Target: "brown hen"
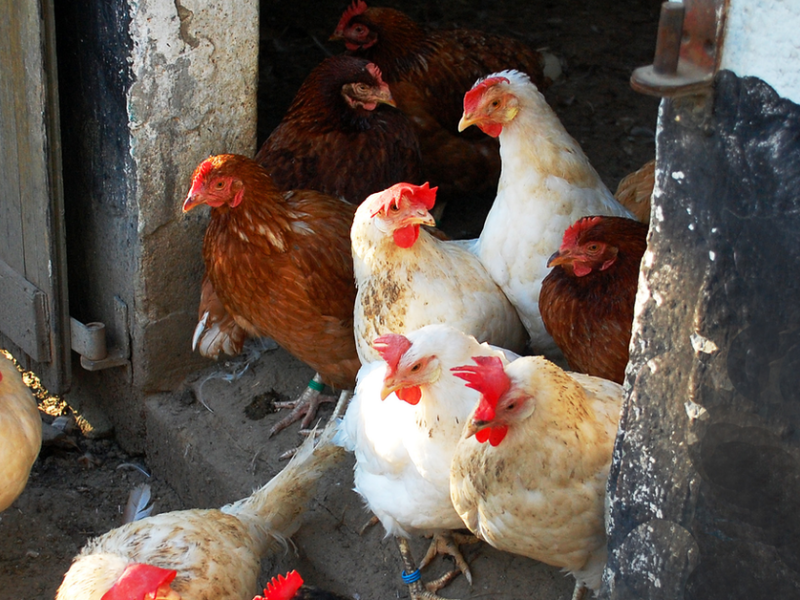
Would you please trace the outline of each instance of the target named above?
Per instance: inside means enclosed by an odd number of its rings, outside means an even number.
[[[420,183],[421,159],[416,135],[406,116],[395,108],[394,99],[377,66],[366,59],[349,56],[334,56],[323,61],[306,78],[281,122],[264,143],[255,157],[268,171],[279,189],[313,189],[327,194],[341,197],[353,204],[358,204],[371,194],[401,181]]]
[[[629,356],[629,348],[640,264],[647,245],[648,226],[635,220],[620,217],[594,216],[581,218],[565,232],[560,249],[550,257],[548,264],[552,269],[543,282],[539,299],[539,305],[544,325],[562,351],[572,370],[623,383]]]
[[[544,74],[545,56],[529,48],[519,40],[466,29],[428,31],[399,10],[382,7],[369,7],[361,0],[357,0],[344,12],[331,40],[343,40],[348,51],[371,60],[380,67],[384,78],[389,85],[398,107],[410,117],[419,137],[423,160],[423,179],[440,186],[440,194],[475,193],[495,190],[499,176],[500,164],[497,141],[477,132],[458,135],[457,128],[462,111],[462,99],[478,78],[496,71],[513,68],[526,72],[541,91],[550,83]]]
[[[309,190],[280,191],[262,165],[244,156],[228,154],[209,157],[194,170],[191,188],[183,205],[184,212],[205,203],[211,207],[211,218],[205,235],[203,251],[207,275],[222,305],[238,326],[252,336],[269,336],[291,354],[316,370],[322,382],[340,389],[353,389],[360,364],[356,352],[353,331],[353,308],[356,293],[349,239],[355,207],[337,198]]]

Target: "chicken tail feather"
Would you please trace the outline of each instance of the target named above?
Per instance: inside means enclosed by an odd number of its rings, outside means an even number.
[[[285,539],[291,536],[299,526],[301,516],[309,505],[316,489],[316,484],[322,475],[345,456],[345,451],[332,442],[337,429],[336,419],[331,419],[318,438],[312,434],[305,440],[286,467],[264,486],[256,491],[249,497],[223,507],[222,511],[236,516],[242,521],[249,524],[255,539],[262,539],[262,552],[266,553],[270,546],[280,545],[285,547]]]

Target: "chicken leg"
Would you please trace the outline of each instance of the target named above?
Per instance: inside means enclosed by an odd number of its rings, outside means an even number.
[[[420,569],[424,568],[439,554],[451,556],[456,563],[459,572],[463,573],[470,585],[472,584],[472,577],[470,569],[458,546],[463,543],[476,543],[480,540],[472,534],[464,535],[449,531],[443,531],[433,535],[431,543],[425,555],[419,565]]]
[[[447,585],[449,582],[459,574],[460,570],[454,570],[447,573],[438,579],[423,585],[419,578],[419,573],[410,550],[408,541],[405,537],[396,536],[395,538],[400,552],[404,569],[403,574],[403,578],[408,586],[411,600],[448,600],[437,596],[435,592]]]
[[[272,427],[269,431],[268,437],[271,437],[302,418],[301,425],[301,429],[307,429],[316,415],[318,409],[321,404],[334,402],[335,398],[321,394],[324,387],[320,374],[316,373],[304,391],[297,399],[284,402],[276,402],[275,407],[280,409],[293,408],[291,412]]]
[[[572,598],[572,600],[586,600],[588,595],[588,588],[582,583],[576,582]]]

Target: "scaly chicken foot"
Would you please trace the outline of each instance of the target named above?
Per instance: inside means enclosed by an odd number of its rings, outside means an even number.
[[[451,556],[455,561],[458,569],[452,572],[457,575],[459,572],[463,573],[470,585],[472,584],[472,577],[470,569],[459,548],[460,544],[471,543],[476,543],[480,541],[478,538],[470,534],[466,535],[448,531],[434,534],[430,545],[425,556],[420,563],[419,569],[424,569],[438,554]],[[454,574],[450,579],[441,585],[438,590],[456,576]],[[447,573],[442,579],[451,574]]]
[[[432,582],[424,584],[418,579],[410,583],[407,583],[411,600],[448,600],[435,594],[436,591],[451,581],[458,573],[458,571],[453,571]],[[399,549],[404,569],[404,576],[417,572],[407,539],[399,536],[394,536]]]
[[[588,588],[583,584],[579,582],[576,582],[572,598],[572,600],[586,600],[588,596]]]
[[[270,429],[268,437],[271,437],[302,418],[301,425],[302,430],[308,428],[310,424],[315,417],[319,406],[324,403],[333,403],[334,397],[323,395],[321,391],[324,385],[319,374],[315,374],[309,385],[297,399],[291,401],[281,402],[277,402],[273,405],[279,409],[293,408],[292,412],[277,423]]]

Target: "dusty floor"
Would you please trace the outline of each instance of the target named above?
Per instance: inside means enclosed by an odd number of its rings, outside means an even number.
[[[188,391],[179,402],[173,398],[155,399],[146,406],[153,428],[148,433],[148,447],[162,449],[141,457],[126,456],[112,440],[86,440],[73,431],[58,445],[45,446],[33,470],[27,489],[12,507],[0,515],[0,600],[51,599],[70,560],[88,538],[118,525],[122,507],[132,486],[146,480],[152,485],[156,513],[191,506],[212,506],[233,500],[274,475],[282,467],[275,454],[296,443],[296,427],[270,441],[264,435],[277,415],[260,415],[247,408],[256,394],[273,388],[286,395],[297,392],[310,375],[309,369],[279,351],[269,352],[235,383],[212,379],[203,386],[202,397],[215,412],[210,412]],[[547,46],[566,61],[566,77],[547,92],[548,99],[612,190],[620,178],[653,157],[657,100],[635,94],[627,84],[632,69],[652,61],[659,3],[654,0],[634,2],[467,1],[447,0],[439,2],[392,2],[416,18],[441,26],[452,25],[478,27],[523,38],[533,47]],[[296,540],[296,551],[264,561],[264,577],[296,566],[309,581],[362,600],[408,596],[399,579],[399,560],[393,542],[384,539],[379,525],[360,537],[357,532],[367,515],[352,492],[349,462],[327,476]],[[259,124],[259,143],[274,126],[307,72],[329,52],[339,50],[325,41],[339,18],[344,3],[310,9],[310,0],[263,4],[262,117]],[[483,544],[469,550],[476,582],[472,589],[460,578],[441,594],[453,598],[570,598],[573,583],[556,570],[527,559],[500,554]],[[454,235],[467,235],[479,227],[480,216],[448,211],[443,227]],[[129,464],[134,462],[155,473],[149,479]],[[446,565],[436,562],[428,575],[438,574]],[[195,390],[205,374],[199,374],[190,382]],[[413,548],[419,553],[426,544],[421,539]]]

